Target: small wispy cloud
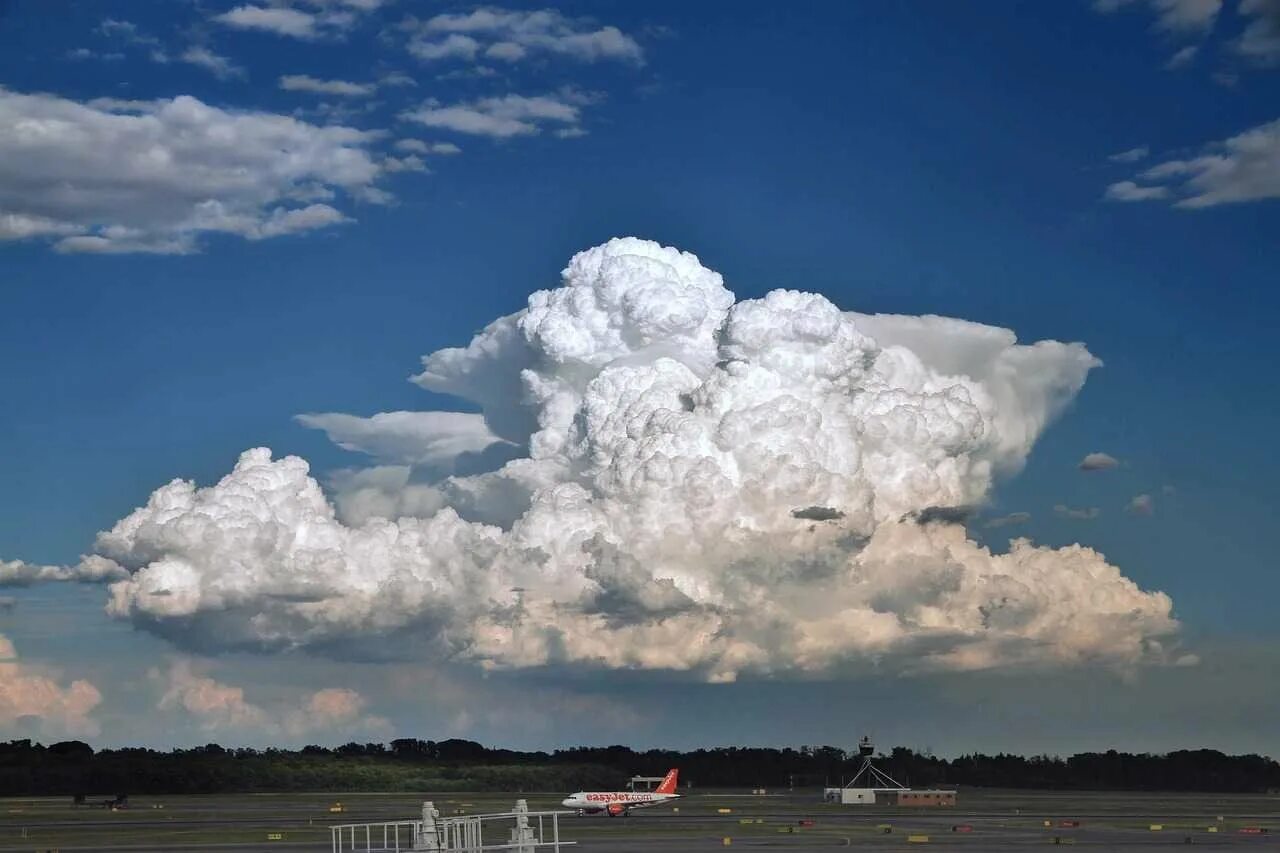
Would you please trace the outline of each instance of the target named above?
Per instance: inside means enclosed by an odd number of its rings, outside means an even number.
[[[417,139],[407,138],[398,140],[393,147],[400,151],[424,155],[432,154],[443,155],[452,155],[460,153],[462,149],[455,144],[447,142],[429,143]]]
[[[386,74],[379,81],[379,85],[387,87],[417,87],[417,81],[406,73],[396,71]]]
[[[1144,516],[1150,516],[1154,515],[1154,500],[1150,494],[1144,493],[1132,498],[1126,506],[1126,510],[1129,514]]]
[[[156,45],[160,43],[158,39],[143,32],[131,21],[110,18],[106,18],[101,21],[96,29],[97,34],[105,37],[119,39],[131,44],[146,45]]]
[[[1193,35],[1206,32],[1212,28],[1222,9],[1222,0],[1094,0],[1093,7],[1096,11],[1106,14],[1114,13],[1126,7],[1145,6],[1156,17],[1155,28],[1174,35]]]
[[[198,67],[210,72],[219,79],[243,78],[247,76],[245,69],[231,61],[228,57],[217,54],[204,46],[192,46],[183,52],[179,57],[179,61]]]
[[[1199,155],[1190,158],[1165,161],[1147,169],[1136,176],[1142,183],[1132,180],[1119,181],[1107,187],[1105,197],[1112,200],[1134,202],[1172,199],[1175,208],[1198,209],[1225,204],[1280,198],[1280,119],[1247,130],[1225,140],[1205,145]]]
[[[319,79],[305,75],[284,75],[279,78],[278,85],[282,90],[291,91],[299,91],[347,97],[361,97],[373,94],[377,88],[376,84],[362,83],[357,83],[341,80],[327,80]]]
[[[1102,452],[1091,452],[1084,457],[1078,465],[1079,469],[1085,471],[1095,471],[1112,469],[1119,465],[1119,460],[1109,454]]]
[[[1028,522],[1031,518],[1031,513],[1022,511],[1010,513],[1006,515],[992,518],[987,520],[983,526],[986,528],[998,528],[1013,525],[1019,525]]]
[[[1108,186],[1105,193],[1105,198],[1112,201],[1129,202],[1148,201],[1162,199],[1169,197],[1170,193],[1168,189],[1164,187],[1141,186],[1132,181],[1127,180],[1114,183]]]
[[[582,104],[590,102],[591,98],[572,91],[531,97],[516,95],[482,98],[474,101],[448,105],[430,99],[420,107],[402,114],[401,118],[430,127],[450,130],[459,133],[505,139],[517,136],[539,134],[548,124],[558,131],[578,129]]]
[[[117,52],[100,52],[81,47],[67,51],[65,55],[68,59],[79,61],[95,60],[102,61],[119,61],[124,59],[124,54]]]
[[[1107,159],[1112,162],[1123,163],[1131,163],[1139,161],[1147,157],[1150,154],[1149,147],[1144,145],[1126,150],[1115,154],[1109,155]]]
[[[1199,51],[1199,45],[1190,45],[1182,48],[1175,52],[1165,64],[1165,70],[1176,70],[1189,66],[1193,62]]]
[[[1054,513],[1060,517],[1078,520],[1092,520],[1097,518],[1101,513],[1097,507],[1075,508],[1061,504],[1054,505]]]

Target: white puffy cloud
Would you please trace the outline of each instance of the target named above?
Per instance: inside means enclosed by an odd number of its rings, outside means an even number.
[[[1125,201],[1175,199],[1174,207],[1193,209],[1280,197],[1280,119],[1254,127],[1224,141],[1208,144],[1199,155],[1188,159],[1169,160],[1145,170],[1139,177],[1146,185],[1140,186],[1132,181],[1123,181],[1108,188],[1107,197]]]
[[[1116,458],[1104,452],[1092,452],[1085,455],[1078,465],[1079,470],[1090,471],[1108,470],[1118,466],[1120,462]]]
[[[494,321],[466,346],[428,355],[418,385],[471,400],[483,414],[431,419],[410,416],[314,420],[345,445],[399,463],[345,474],[338,488],[341,516],[301,459],[248,450],[228,475],[209,488],[176,479],[98,538],[95,551],[131,571],[110,587],[109,613],[187,646],[471,660],[487,667],[572,665],[691,671],[714,681],[754,672],[827,671],[874,664],[897,671],[1102,662],[1124,666],[1165,656],[1160,638],[1177,630],[1166,595],[1143,591],[1088,547],[1042,548],[1020,539],[999,555],[969,540],[958,517],[986,500],[997,472],[1016,472],[1045,426],[1075,395],[1097,362],[1081,344],[1018,344],[1012,332],[956,319],[844,313],[819,295],[785,290],[737,303],[718,275],[689,254],[627,237],[578,254],[564,271],[562,287],[533,293],[526,309]]]
[[[363,198],[382,191],[373,185],[383,171],[368,150],[376,135],[342,126],[321,127],[281,115],[219,109],[188,96],[154,101],[97,100],[83,103],[45,94],[21,94],[0,88],[0,239],[54,238],[59,251],[184,253],[198,250],[201,235],[220,233],[258,239],[302,232],[350,221],[348,217],[330,205],[293,206],[299,192],[321,188]]]
[[[469,36],[458,34],[452,34],[438,41],[413,40],[409,43],[408,49],[411,54],[420,59],[428,61],[451,59],[462,59],[469,60],[474,59],[480,47],[479,42]]]
[[[361,15],[376,11],[385,0],[274,0],[267,5],[256,3],[245,3],[212,17],[214,22],[236,29],[256,31],[305,40],[314,40],[327,37],[340,37],[358,23]]]
[[[1094,9],[1100,12],[1109,13],[1140,2],[1148,7],[1156,17],[1156,26],[1160,29],[1174,34],[1193,35],[1205,32],[1212,28],[1222,8],[1222,0],[1094,0]]]
[[[378,87],[374,84],[363,84],[340,80],[324,80],[304,75],[284,75],[279,78],[278,84],[281,89],[288,91],[301,91],[314,93],[336,95],[346,97],[358,97],[367,96],[374,93]]]
[[[446,106],[432,98],[416,109],[402,113],[402,119],[419,123],[428,127],[441,128],[467,134],[503,138],[540,133],[547,124],[560,125],[560,129],[576,129],[581,117],[581,107],[588,99],[572,91],[536,96],[509,95],[483,98],[474,101]]]
[[[0,727],[8,727],[33,721],[43,730],[52,734],[93,735],[99,733],[99,726],[89,715],[101,701],[101,694],[95,686],[86,680],[78,679],[65,688],[50,674],[41,669],[19,662],[13,645],[6,636],[0,635]]]
[[[643,50],[635,39],[613,26],[598,27],[583,20],[571,19],[554,10],[523,11],[486,7],[466,13],[439,14],[425,21],[409,18],[401,26],[412,34],[408,46],[409,52],[423,60],[463,59],[472,61],[481,51],[487,58],[514,64],[536,53],[555,55],[586,62],[610,60],[639,65],[644,63]]]
[[[246,699],[244,688],[220,682],[201,672],[201,668],[191,660],[180,658],[172,661],[167,670],[152,669],[149,676],[164,689],[156,707],[163,711],[179,710],[192,717],[204,731],[251,730],[257,733],[281,734],[295,737],[319,731],[356,730],[382,734],[390,729],[386,719],[362,714],[367,703],[357,691],[346,688],[325,688],[301,697],[277,709],[269,710]]]
[[[232,8],[226,12],[212,17],[215,22],[238,29],[263,31],[285,36],[308,40],[318,38],[321,31],[320,22],[315,14],[283,6],[264,7],[246,4]]]

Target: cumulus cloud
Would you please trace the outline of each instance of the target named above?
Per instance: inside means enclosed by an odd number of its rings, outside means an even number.
[[[1280,0],[1241,0],[1239,7],[1240,14],[1250,19],[1235,45],[1237,52],[1260,65],[1273,65],[1280,61]]]
[[[425,356],[419,386],[471,400],[484,420],[458,419],[334,419],[316,422],[350,447],[399,463],[350,474],[371,496],[361,520],[340,516],[302,459],[250,449],[220,482],[207,487],[176,479],[98,538],[94,550],[132,573],[110,586],[109,613],[189,647],[446,658],[493,667],[562,665],[690,671],[707,678],[875,665],[898,671],[1098,662],[1125,665],[1162,657],[1160,639],[1178,629],[1166,595],[1141,590],[1092,549],[1046,549],[1020,539],[999,555],[970,540],[956,514],[983,503],[998,472],[1017,472],[1043,429],[1077,393],[1097,361],[1083,345],[1045,341],[1020,345],[1011,331],[953,319],[845,313],[817,294],[781,290],[740,303],[695,256],[628,237],[580,253],[571,260],[560,287],[533,293],[525,310],[495,320],[466,345]],[[492,435],[500,439],[440,480],[447,452],[467,453]],[[394,512],[368,512],[381,501]]]
[[[278,84],[281,89],[288,91],[300,91],[349,97],[363,97],[374,93],[378,87],[374,84],[363,84],[340,80],[323,80],[305,75],[284,75],[279,78]]]
[[[404,112],[401,118],[430,127],[446,129],[461,133],[502,139],[516,136],[537,134],[547,125],[559,125],[559,130],[576,129],[581,117],[581,107],[586,99],[572,91],[538,96],[510,95],[482,98],[475,101],[451,105],[445,105],[432,98],[418,108]]]
[[[411,34],[407,49],[415,56],[426,61],[453,59],[473,60],[480,54],[489,59],[509,63],[517,63],[534,54],[555,55],[585,62],[612,60],[637,65],[644,64],[643,50],[635,39],[613,26],[596,27],[587,21],[569,18],[554,10],[521,11],[487,7],[464,13],[444,13],[423,21],[410,17],[400,27]]]
[[[0,587],[17,587],[49,582],[103,583],[128,577],[128,572],[112,561],[97,555],[83,556],[80,562],[73,566],[36,565],[19,560],[0,560]]]
[[[1083,471],[1091,471],[1108,470],[1118,466],[1120,462],[1116,458],[1104,452],[1093,452],[1086,454],[1078,465],[1078,468]]]
[[[1189,159],[1169,160],[1148,169],[1139,176],[1145,185],[1139,185],[1133,181],[1122,181],[1108,187],[1106,197],[1123,201],[1137,201],[1173,199],[1175,208],[1194,209],[1280,197],[1280,119],[1250,129],[1223,141],[1210,144],[1198,155]]]
[[[253,730],[259,733],[282,734],[295,737],[314,732],[352,729],[381,734],[390,729],[386,719],[362,714],[367,703],[357,691],[344,688],[326,688],[307,695],[277,710],[269,710],[246,699],[244,688],[223,683],[202,673],[197,665],[188,659],[179,658],[171,662],[167,670],[152,669],[149,676],[164,689],[156,707],[163,711],[179,710],[190,716],[204,731]]]
[[[1100,511],[1097,507],[1075,508],[1061,504],[1054,505],[1054,513],[1060,517],[1078,520],[1093,520],[1100,516]]]
[[[1194,35],[1208,31],[1212,28],[1222,8],[1222,0],[1094,0],[1094,10],[1105,13],[1112,13],[1124,7],[1135,5],[1145,5],[1156,18],[1156,28],[1170,33],[1182,35]]]
[[[989,528],[998,528],[1011,525],[1023,524],[1029,521],[1031,517],[1030,513],[1024,511],[1020,511],[989,519],[985,522],[984,527]]]
[[[316,15],[287,7],[267,7],[242,4],[212,18],[215,22],[238,29],[263,31],[285,36],[307,40],[319,38],[321,27]]]
[[[54,238],[59,251],[112,253],[125,252],[183,253],[198,250],[200,236],[218,233],[257,239],[300,233],[349,221],[349,217],[329,205],[294,206],[297,192],[317,186],[363,199],[381,191],[374,185],[383,171],[368,150],[376,135],[342,126],[321,127],[281,115],[219,109],[188,96],[154,101],[99,100],[82,103],[50,95],[16,93],[0,87],[0,239]]]
[[[480,47],[479,42],[468,36],[457,34],[452,34],[438,41],[413,40],[409,43],[408,49],[411,54],[420,59],[427,61],[451,59],[461,59],[470,60],[474,59]]]
[[[278,0],[268,5],[253,3],[239,5],[225,12],[211,17],[214,22],[236,29],[264,32],[304,40],[313,40],[329,37],[340,37],[357,24],[362,14],[373,12],[383,5],[384,0],[289,0]]]
[[[88,715],[101,703],[101,694],[95,686],[86,680],[77,679],[65,688],[50,674],[38,668],[19,662],[14,646],[7,637],[0,635],[0,728],[35,722],[39,729],[53,734],[98,735],[99,725]]]
[[[1151,495],[1144,493],[1133,497],[1127,505],[1126,510],[1132,514],[1146,516],[1150,516],[1154,514],[1154,502]]]
[[[259,707],[245,700],[243,689],[218,682],[211,678],[195,674],[189,661],[179,660],[172,663],[165,677],[166,686],[157,706],[161,710],[182,709],[200,722],[201,729],[209,729],[261,727],[267,723],[267,714]],[[152,670],[152,678],[162,678],[158,670]]]

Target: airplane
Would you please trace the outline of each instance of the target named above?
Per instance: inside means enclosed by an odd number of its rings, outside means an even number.
[[[610,817],[627,816],[632,809],[643,808],[677,799],[681,796],[677,792],[678,768],[672,768],[666,775],[660,785],[651,792],[622,791],[618,792],[576,792],[562,801],[564,807],[577,810],[579,814],[597,814],[602,812]]]

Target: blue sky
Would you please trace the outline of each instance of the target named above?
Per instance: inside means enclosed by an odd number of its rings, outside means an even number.
[[[696,253],[741,301],[783,286],[822,294],[845,311],[948,315],[1015,330],[1020,340],[1083,341],[1103,363],[1014,477],[1001,478],[969,530],[1000,551],[1014,534],[1051,546],[1089,544],[1142,587],[1167,592],[1197,666],[1102,672],[773,677],[712,686],[676,675],[539,671],[486,675],[464,664],[336,662],[310,654],[202,656],[104,612],[100,585],[16,587],[0,622],[23,665],[6,678],[88,679],[102,695],[88,712],[0,712],[0,730],[54,734],[91,724],[95,743],[290,740],[444,731],[528,747],[587,741],[808,743],[843,738],[853,698],[873,694],[880,719],[856,721],[916,746],[910,727],[973,705],[968,690],[999,698],[929,745],[943,753],[979,746],[1029,751],[1198,745],[1277,752],[1261,710],[1279,698],[1255,674],[1276,672],[1274,602],[1280,594],[1268,521],[1280,465],[1270,447],[1280,423],[1267,372],[1277,363],[1275,278],[1280,162],[1276,104],[1280,17],[1268,2],[1015,4],[813,4],[799,11],[768,4],[558,4],[539,23],[525,6],[480,9],[507,23],[477,30],[460,24],[476,7],[413,2],[7,2],[0,12],[0,271],[0,441],[0,559],[66,566],[173,477],[213,484],[249,446],[305,457],[318,477],[362,461],[294,420],[296,414],[466,408],[408,382],[423,354],[458,345],[556,279],[571,254],[616,236],[635,235]],[[137,152],[112,118],[166,122],[157,105],[185,95],[218,112],[190,120],[210,133],[187,149],[175,118],[160,140],[186,152],[179,175],[155,181],[112,165]],[[287,721],[270,709],[325,687],[358,690],[359,707],[334,722]],[[255,708],[229,718],[202,716],[188,688],[203,677]],[[303,165],[272,159],[270,117],[293,117]],[[528,690],[540,722],[514,722],[484,710]],[[66,137],[33,148],[13,130],[52,114]],[[1163,705],[1209,684],[1223,693],[1215,707]],[[1117,466],[1085,473],[1077,464],[1091,451],[1111,454]],[[633,716],[669,695],[659,722]],[[1100,698],[1096,715],[1072,704],[1080,692]],[[129,722],[158,705],[162,728]],[[990,528],[989,519],[1025,511],[1026,522]],[[1137,495],[1150,495],[1150,514],[1125,510]],[[238,114],[262,123],[230,131]]]

